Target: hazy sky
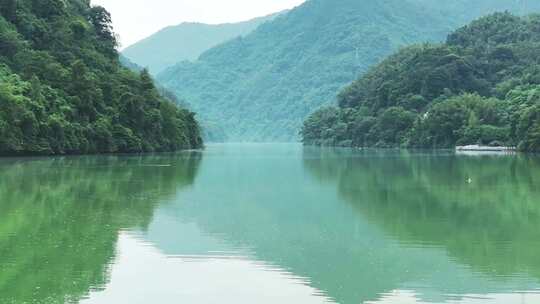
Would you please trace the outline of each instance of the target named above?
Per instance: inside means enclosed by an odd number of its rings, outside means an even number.
[[[104,6],[112,14],[115,30],[120,35],[122,47],[126,47],[135,42],[150,35],[164,27],[188,21],[195,22],[211,23],[211,24],[242,21],[294,7],[304,2],[306,0],[92,0],[92,4]]]

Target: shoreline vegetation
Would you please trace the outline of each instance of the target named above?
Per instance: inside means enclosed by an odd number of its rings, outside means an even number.
[[[21,156],[50,155],[76,155],[126,153],[164,152],[202,148],[203,144],[195,113],[181,107],[160,93],[148,71],[133,72],[121,66],[117,49],[117,39],[112,27],[111,15],[101,6],[90,6],[90,0],[0,0],[0,155]]]
[[[507,12],[493,14],[479,19],[451,33],[444,44],[425,44],[408,47],[389,57],[341,92],[337,99],[338,106],[322,108],[311,115],[304,123],[301,133],[305,145],[355,147],[444,149],[472,145],[498,147],[513,147],[522,152],[540,152],[540,48],[540,15],[520,17]]]

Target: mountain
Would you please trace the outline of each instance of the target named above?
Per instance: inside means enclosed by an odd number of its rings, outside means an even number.
[[[124,67],[134,72],[140,72],[144,70],[144,68],[130,60],[130,59],[121,54],[120,53],[119,58],[120,64]]]
[[[442,41],[450,31],[484,14],[502,9],[530,11],[539,7],[538,1],[530,0],[519,6],[515,0],[459,0],[453,1],[431,0],[311,0],[264,25],[245,37],[235,39],[205,52],[196,62],[182,62],[160,73],[157,78],[163,85],[190,102],[192,108],[202,116],[222,125],[232,141],[289,141],[298,139],[298,133],[304,119],[317,108],[334,103],[336,94],[345,86],[390,54],[407,45],[427,41]]]
[[[221,128],[215,124],[211,122],[203,120],[198,120],[200,131],[201,137],[204,142],[211,142],[215,143],[220,142],[225,142],[227,139],[225,132]],[[189,110],[190,105],[185,101],[180,99],[173,93],[158,84],[157,88],[161,95],[165,97],[179,106],[185,108]],[[121,65],[135,72],[139,73],[144,70],[144,68],[136,64],[122,54],[119,57]]]
[[[191,61],[196,60],[203,52],[228,40],[251,33],[255,29],[262,24],[273,19],[283,12],[278,13],[238,23],[219,24],[215,25],[199,23],[183,23],[176,26],[171,26],[163,29],[147,38],[140,41],[128,47],[122,52],[124,56],[141,66],[148,68],[151,73],[155,75],[161,72],[168,67],[184,60]]]
[[[88,0],[0,0],[0,154],[18,155],[103,153],[168,151],[201,147],[199,128],[193,113],[176,105],[161,95],[148,72],[134,73],[120,65],[115,36],[112,30],[110,14],[102,7],[90,5]]]
[[[540,14],[521,18],[506,12],[484,17],[450,34],[445,44],[433,45],[426,44],[408,47],[391,56],[341,92],[338,97],[339,108],[332,107],[319,110],[307,119],[302,130],[304,144],[374,147],[450,148],[459,145],[472,145],[515,146],[524,151],[540,151],[540,35]]]

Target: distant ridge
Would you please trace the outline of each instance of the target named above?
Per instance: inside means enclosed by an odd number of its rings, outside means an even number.
[[[260,25],[268,21],[285,12],[285,11],[237,23],[227,23],[214,25],[210,24],[186,22],[175,26],[169,26],[146,38],[126,48],[122,53],[126,58],[140,66],[148,68],[151,73],[156,75],[168,67],[185,60],[191,61],[195,60],[205,51],[211,48],[236,37],[245,35],[250,33]]]
[[[536,0],[379,0],[310,0],[287,13],[261,26],[252,33],[240,39],[235,39],[206,51],[196,62],[182,62],[162,72],[157,78],[163,85],[190,103],[192,108],[201,118],[210,120],[221,125],[231,141],[294,141],[299,139],[298,133],[304,119],[317,108],[335,103],[336,94],[345,86],[389,55],[401,48],[415,43],[428,42],[441,42],[449,32],[481,16],[497,11],[509,11],[520,14],[539,11],[540,1]]]

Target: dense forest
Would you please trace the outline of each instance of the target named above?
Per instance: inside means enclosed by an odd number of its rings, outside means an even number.
[[[391,56],[341,92],[338,97],[338,107],[324,108],[311,115],[304,124],[302,132],[304,144],[350,146],[446,148],[469,144],[518,146],[522,151],[540,151],[540,37],[540,15],[517,17],[507,12],[494,14],[480,19],[450,34],[444,44],[425,44],[408,47]]]
[[[298,139],[298,133],[305,118],[321,106],[330,105],[340,90],[390,54],[405,46],[426,41],[442,42],[448,33],[480,16],[500,10],[508,9],[516,13],[536,11],[540,9],[540,2],[535,0],[520,1],[524,5],[516,5],[516,0],[458,0],[452,1],[430,0],[311,0],[285,14],[262,25],[251,34],[225,43],[202,54],[198,61],[180,63],[158,75],[158,80],[179,96],[189,101],[193,109],[204,118],[220,125],[233,141],[289,141]]]
[[[198,119],[199,128],[200,136],[204,142],[211,142],[216,143],[221,142],[225,142],[227,139],[225,132],[216,124],[209,121],[205,120]],[[161,94],[161,95],[167,98],[171,101],[183,108],[190,110],[190,104],[184,100],[180,99],[173,93],[169,90],[158,84],[157,85],[158,90]],[[120,63],[125,67],[135,72],[139,73],[145,69],[122,54],[120,54]]]
[[[148,72],[144,70],[138,74],[121,67],[116,49],[117,39],[112,29],[110,14],[102,7],[90,5],[89,0],[0,0],[0,154],[20,155],[37,154],[66,154],[167,151],[201,147],[199,128],[192,112],[179,107],[160,94]]]
[[[122,51],[122,54],[139,65],[148,68],[152,75],[156,75],[172,65],[185,60],[194,61],[205,51],[231,39],[249,34],[260,25],[277,17],[280,13],[269,15],[242,22],[221,24],[187,23],[182,23],[178,25],[167,27],[152,35],[128,47]]]

